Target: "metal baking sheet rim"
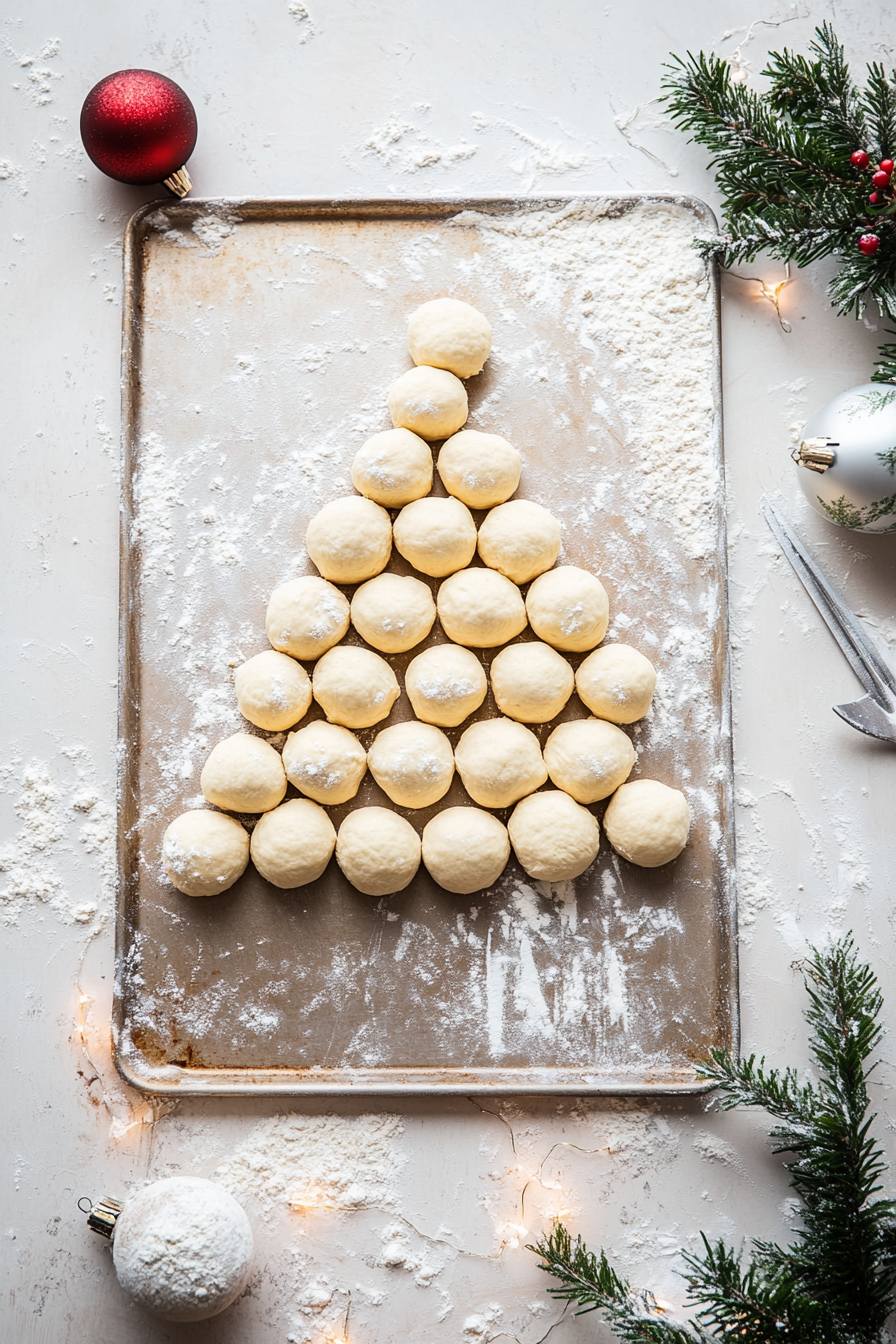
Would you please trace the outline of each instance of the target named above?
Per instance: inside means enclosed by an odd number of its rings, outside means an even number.
[[[711,1090],[712,1084],[698,1079],[695,1070],[664,1070],[652,1081],[627,1081],[617,1073],[595,1077],[582,1070],[543,1070],[384,1069],[230,1070],[170,1067],[148,1076],[134,1068],[122,1043],[126,1030],[118,973],[127,949],[126,935],[133,893],[123,875],[134,870],[128,859],[135,840],[131,823],[135,803],[129,750],[138,713],[129,678],[133,601],[128,540],[133,511],[132,472],[136,443],[140,338],[142,333],[141,250],[145,220],[161,207],[182,217],[215,209],[247,219],[448,217],[466,210],[500,213],[568,206],[581,200],[617,204],[621,214],[644,202],[662,202],[688,207],[716,233],[719,225],[711,208],[696,196],[672,193],[580,194],[510,197],[354,198],[282,197],[264,198],[192,198],[180,201],[156,200],[143,205],[128,221],[123,239],[122,398],[118,724],[116,945],[112,1021],[113,1059],[124,1082],[148,1094],[178,1096],[502,1095],[644,1096],[693,1095]],[[727,956],[719,981],[720,1017],[727,1021],[729,1050],[738,1051],[740,1038],[734,821],[730,807],[723,826],[732,863],[732,879],[720,893],[720,937]],[[719,539],[726,597],[721,635],[724,733],[730,778],[732,766],[731,703],[727,592],[727,542],[724,511],[720,516]],[[712,265],[709,273],[714,319],[713,395],[722,411],[720,303],[718,269]],[[715,448],[723,490],[724,459],[720,416]]]

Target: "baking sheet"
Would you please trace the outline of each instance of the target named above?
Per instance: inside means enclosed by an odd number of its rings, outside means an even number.
[[[144,207],[129,224],[125,256],[119,859],[115,1038],[118,1067],[129,1081],[151,1092],[353,1092],[654,1093],[698,1090],[692,1064],[713,1045],[736,1046],[737,1013],[717,288],[691,244],[716,226],[706,206],[688,197],[583,197],[508,201],[189,201]],[[403,340],[407,313],[442,292],[482,307],[495,326],[494,356],[470,385],[471,427],[504,434],[523,452],[520,496],[550,506],[564,525],[564,561],[597,571],[611,595],[611,638],[640,646],[660,668],[652,716],[631,730],[640,757],[633,777],[656,777],[686,790],[694,817],[691,841],[681,858],[657,871],[637,869],[614,856],[605,842],[594,866],[574,883],[534,883],[512,862],[493,890],[463,898],[440,890],[422,868],[409,889],[379,901],[354,891],[333,862],[319,882],[292,893],[271,888],[251,868],[227,894],[193,901],[170,887],[158,858],[167,822],[199,800],[199,769],[214,743],[245,726],[235,708],[232,668],[264,647],[264,604],[277,583],[311,570],[302,546],[306,521],[328,500],[350,492],[350,459],[369,435],[388,426],[384,392],[410,363]],[[336,825],[353,805],[391,805],[368,776],[356,801],[331,811]],[[469,801],[457,779],[439,808]],[[404,693],[387,722],[412,717]],[[437,809],[404,813],[419,830]],[[574,695],[560,720],[588,714]],[[490,696],[476,718],[497,713]],[[411,654],[393,659],[399,679]]]

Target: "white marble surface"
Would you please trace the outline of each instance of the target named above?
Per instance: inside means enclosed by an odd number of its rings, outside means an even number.
[[[35,0],[3,17],[0,212],[4,283],[3,590],[2,890],[20,890],[21,913],[4,932],[5,1076],[0,1209],[3,1273],[0,1336],[12,1344],[147,1344],[180,1339],[250,1344],[342,1338],[349,1293],[353,1344],[383,1344],[406,1335],[440,1344],[508,1337],[535,1344],[559,1315],[531,1253],[515,1245],[507,1223],[538,1233],[559,1207],[593,1245],[604,1243],[633,1278],[680,1302],[674,1251],[702,1230],[731,1237],[786,1235],[786,1182],[764,1144],[762,1116],[707,1114],[704,1103],[494,1102],[490,1116],[465,1099],[359,1104],[185,1101],[169,1112],[125,1091],[111,1067],[107,1041],[114,936],[108,885],[116,732],[120,242],[125,219],[150,193],[109,183],[85,160],[76,131],[82,97],[104,73],[134,64],[166,71],[189,91],[201,119],[192,169],[198,195],[327,195],[683,190],[716,202],[704,155],[663,123],[653,99],[666,53],[703,47],[738,56],[755,80],[769,43],[805,47],[815,23],[833,16],[855,62],[895,59],[885,3],[767,7],[741,0],[619,3],[397,0],[308,0],[309,17],[287,0],[131,6]],[[790,336],[752,285],[725,279],[723,323],[740,880],[743,1045],[781,1062],[805,1062],[799,958],[810,941],[851,926],[888,990],[887,1024],[896,1018],[891,916],[896,754],[841,724],[829,706],[859,693],[848,667],[771,541],[756,509],[762,490],[781,490],[818,556],[891,658],[896,644],[896,538],[861,538],[834,530],[797,501],[788,450],[792,430],[833,393],[868,377],[876,333],[828,311],[822,265],[798,276],[782,297]],[[222,1318],[199,1327],[166,1326],[144,1315],[118,1288],[104,1243],[87,1232],[74,1201],[181,1171],[210,1176],[277,1112],[299,1117],[299,1132],[328,1114],[313,1145],[324,1191],[360,1184],[359,1208],[290,1210],[278,1194],[268,1214],[250,1200],[260,1254],[250,1294]],[[597,1318],[565,1319],[550,1337],[559,1344],[606,1339]],[[345,1144],[363,1111],[398,1117],[390,1138],[364,1124],[367,1149]],[[885,1114],[893,1098],[892,1045],[885,1045],[874,1101]],[[776,279],[779,266],[741,268]]]

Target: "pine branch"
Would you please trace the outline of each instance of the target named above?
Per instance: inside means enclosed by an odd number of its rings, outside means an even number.
[[[698,1308],[696,1319],[683,1326],[668,1322],[649,1293],[637,1293],[613,1268],[602,1250],[598,1258],[560,1224],[533,1249],[542,1257],[541,1267],[561,1285],[548,1291],[579,1306],[581,1311],[601,1310],[620,1339],[640,1344],[819,1344],[881,1344],[886,1320],[896,1305],[896,1202],[880,1196],[885,1157],[870,1133],[875,1116],[870,1111],[868,1080],[874,1066],[870,1061],[881,1040],[881,995],[872,970],[858,959],[851,936],[821,952],[815,951],[804,967],[809,1003],[806,1013],[818,1081],[801,1083],[795,1070],[767,1069],[764,1059],[737,1060],[717,1049],[698,1072],[717,1086],[722,1110],[744,1105],[762,1106],[776,1122],[769,1133],[775,1153],[787,1155],[791,1185],[800,1199],[803,1226],[790,1246],[754,1240],[747,1264],[727,1245],[703,1238],[703,1254],[684,1253],[690,1306]]]
[[[880,346],[871,377],[871,381],[885,383],[896,383],[896,343],[885,343]],[[888,333],[896,336],[896,331]]]
[[[706,146],[722,198],[726,237],[700,244],[701,252],[725,265],[753,261],[760,252],[802,266],[831,255],[838,257],[839,271],[828,289],[838,311],[860,316],[870,296],[885,314],[896,316],[896,194],[887,188],[872,190],[871,175],[876,163],[896,150],[896,76],[876,64],[869,65],[867,86],[861,90],[852,79],[843,50],[831,25],[821,26],[806,56],[786,50],[771,53],[764,74],[770,79],[770,91],[759,95],[734,80],[728,62],[712,54],[674,56],[663,77],[661,96],[674,123],[696,143]],[[862,234],[873,234],[878,240],[876,253],[866,257],[857,245]],[[864,169],[850,164],[853,151],[864,149],[873,161]]]
[[[617,1274],[602,1251],[599,1258],[587,1250],[579,1236],[574,1243],[564,1225],[557,1223],[548,1237],[543,1237],[535,1246],[526,1247],[541,1256],[540,1268],[554,1276],[562,1286],[548,1288],[550,1296],[579,1304],[579,1315],[602,1309],[620,1339],[629,1344],[712,1344],[711,1339],[698,1327],[694,1329],[667,1321],[650,1293],[634,1293],[628,1282]]]
[[[822,1306],[800,1290],[798,1282],[787,1266],[765,1265],[756,1259],[743,1271],[740,1258],[720,1241],[713,1245],[703,1234],[704,1256],[685,1253],[690,1302],[702,1306],[699,1317],[702,1324],[718,1331],[721,1339],[735,1338],[743,1344],[766,1344],[769,1339],[784,1341],[788,1344],[818,1344],[837,1337],[830,1333],[830,1320]]]

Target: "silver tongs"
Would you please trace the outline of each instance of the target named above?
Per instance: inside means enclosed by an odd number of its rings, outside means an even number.
[[[896,678],[866,635],[855,616],[827,581],[788,524],[765,496],[761,506],[766,519],[779,544],[868,694],[853,702],[833,706],[834,712],[859,732],[896,744]]]

